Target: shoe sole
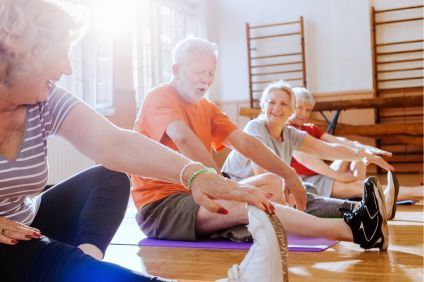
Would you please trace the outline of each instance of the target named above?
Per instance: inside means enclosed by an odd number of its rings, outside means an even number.
[[[384,192],[381,185],[378,180],[374,177],[369,178],[372,183],[373,183],[374,195],[378,195],[377,199],[379,211],[382,218],[382,222],[381,226],[383,237],[383,245],[379,249],[384,251],[387,250],[388,246],[389,235],[387,223],[386,213]]]
[[[271,215],[267,214],[268,217],[274,229],[277,239],[279,246],[280,253],[282,264],[282,269],[284,277],[283,281],[288,282],[288,268],[287,264],[288,248],[288,243],[286,234],[284,229],[283,226],[279,220],[276,215]]]
[[[397,205],[396,205],[398,197],[399,191],[399,182],[396,176],[393,172],[391,172],[392,180],[394,185],[395,191],[395,193],[394,200],[390,217],[387,218],[390,220],[394,218],[395,218],[396,213],[396,209]]]
[[[248,205],[249,212],[253,212],[255,216],[256,216],[265,220],[262,216],[266,215],[271,224],[279,246],[280,255],[282,266],[281,264],[283,277],[283,282],[288,282],[288,269],[287,262],[288,250],[288,246],[287,237],[283,226],[279,220],[276,215],[270,215],[260,210],[260,211],[256,208]],[[272,230],[268,230],[269,233]]]

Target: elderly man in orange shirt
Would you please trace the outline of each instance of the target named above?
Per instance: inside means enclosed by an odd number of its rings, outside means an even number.
[[[383,250],[387,249],[388,241],[388,231],[384,212],[384,201],[375,181],[369,181],[365,186],[364,199],[357,209],[351,212],[350,220],[317,218],[303,212],[306,205],[306,194],[303,186],[294,170],[282,161],[258,139],[239,130],[215,104],[204,98],[214,78],[217,61],[217,45],[199,38],[189,38],[178,43],[173,52],[172,80],[151,90],[146,96],[135,124],[135,130],[183,154],[193,160],[203,163],[211,169],[198,173],[208,173],[219,169],[211,154],[212,149],[219,150],[224,146],[235,149],[269,172],[271,181],[260,182],[254,177],[242,180],[242,184],[260,187],[270,194],[271,200],[278,194],[288,199],[290,195],[294,196],[298,210],[278,204],[274,204],[276,216],[288,233],[304,236],[317,236],[336,240],[353,241],[365,248],[377,247]],[[284,261],[278,234],[281,230],[273,228],[273,224],[263,211],[253,208],[246,209],[245,204],[222,200],[216,201],[223,207],[217,215],[196,204],[188,188],[180,185],[132,176],[133,189],[132,196],[137,207],[137,221],[142,231],[149,237],[174,240],[196,240],[221,230],[240,225],[247,224],[256,242],[250,250],[257,249],[253,260],[251,254],[238,266],[229,271],[230,278],[251,277],[246,281],[254,281],[254,276],[263,281],[269,281],[262,275],[271,275],[281,282],[284,275],[280,262]],[[372,213],[372,218],[367,215],[366,208]]]

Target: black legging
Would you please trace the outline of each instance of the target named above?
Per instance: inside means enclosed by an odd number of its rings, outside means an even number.
[[[0,281],[9,282],[15,281],[24,282],[58,281],[62,282],[109,281],[164,281],[153,277],[143,276],[119,266],[110,263],[99,261],[85,254],[77,247],[82,244],[87,243],[97,246],[104,253],[124,216],[129,196],[129,179],[125,174],[109,170],[101,166],[96,166],[78,174],[53,187],[43,194],[38,212],[33,222],[32,226],[39,229],[44,236],[40,239],[33,239],[29,241],[21,241],[14,246],[5,245],[0,243]]]

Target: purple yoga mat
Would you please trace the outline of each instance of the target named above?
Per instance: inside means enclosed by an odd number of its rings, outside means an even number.
[[[253,243],[238,243],[227,240],[218,240],[194,241],[182,241],[162,240],[146,238],[139,242],[139,246],[162,247],[191,248],[208,249],[223,249],[244,250],[248,250]],[[304,252],[319,252],[323,251],[332,246],[339,242],[325,239],[319,238],[302,237],[298,236],[288,235],[289,251]]]

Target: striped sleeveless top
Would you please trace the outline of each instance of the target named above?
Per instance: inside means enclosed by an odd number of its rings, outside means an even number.
[[[47,150],[47,136],[56,134],[65,118],[70,111],[72,107],[81,102],[77,98],[68,92],[60,88],[54,87],[49,93],[46,101],[31,105],[27,105],[26,110],[26,114],[24,135],[19,154],[15,160],[8,161],[0,155],[0,216],[12,220],[28,225],[32,223],[38,207],[31,198],[41,192],[47,183],[48,177]]]

